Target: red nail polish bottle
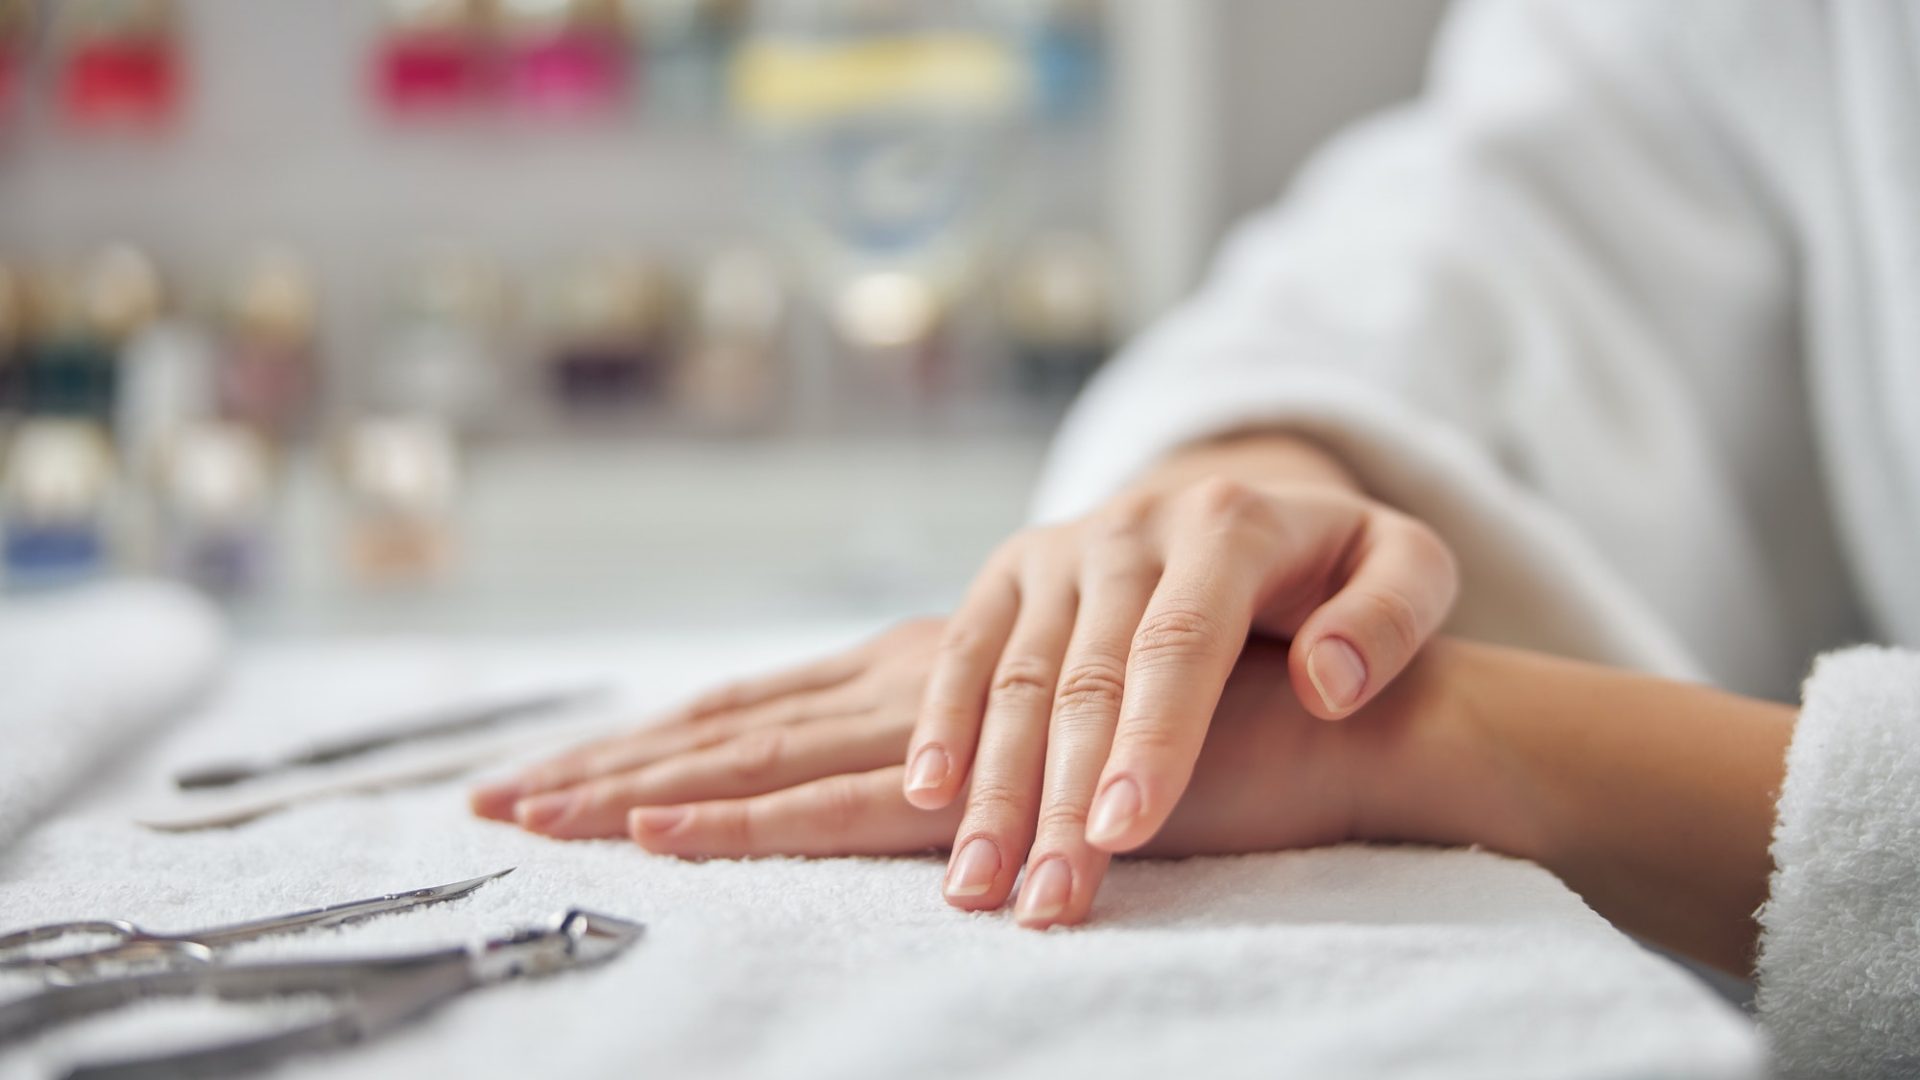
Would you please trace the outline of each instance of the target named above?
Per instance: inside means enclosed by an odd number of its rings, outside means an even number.
[[[387,117],[404,120],[445,118],[465,112],[484,100],[490,92],[490,52],[481,15],[473,0],[388,0],[386,25],[374,48],[370,71],[376,101]]]
[[[184,98],[185,74],[176,11],[170,0],[64,0],[56,6],[57,84],[62,113],[68,125],[83,129],[153,130],[166,127],[176,119]]]

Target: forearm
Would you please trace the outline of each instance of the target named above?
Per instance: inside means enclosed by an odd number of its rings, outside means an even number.
[[[1388,753],[1400,791],[1382,795],[1383,816],[1363,827],[1411,840],[1482,846],[1536,862],[1553,871],[1613,922],[1641,936],[1738,974],[1750,972],[1758,927],[1753,914],[1765,899],[1772,863],[1768,848],[1795,710],[1706,688],[1533,654],[1458,642],[1435,645],[1445,705],[1430,717],[1408,716]]]

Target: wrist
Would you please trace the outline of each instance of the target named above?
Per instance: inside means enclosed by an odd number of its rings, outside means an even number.
[[[1523,763],[1505,736],[1506,715],[1485,691],[1499,683],[1505,650],[1444,637],[1433,641],[1372,706],[1342,722],[1351,725],[1358,759],[1353,766],[1355,832],[1359,840],[1479,847],[1539,862],[1547,849],[1543,818]]]

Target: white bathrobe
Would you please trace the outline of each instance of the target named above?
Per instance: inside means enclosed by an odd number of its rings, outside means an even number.
[[[1546,0],[1469,2],[1444,31],[1424,98],[1347,134],[1320,156],[1282,205],[1239,230],[1203,291],[1126,351],[1091,387],[1063,427],[1037,501],[1043,520],[1082,513],[1178,445],[1236,429],[1285,428],[1307,433],[1344,456],[1374,492],[1435,524],[1461,555],[1465,580],[1454,632],[1711,681],[1751,694],[1789,698],[1817,655],[1865,640],[1920,647],[1920,5],[1893,0]],[[1775,839],[1777,871],[1764,917],[1758,1011],[1785,1074],[1887,1076],[1920,1073],[1920,653],[1866,648],[1828,654],[1806,682]]]

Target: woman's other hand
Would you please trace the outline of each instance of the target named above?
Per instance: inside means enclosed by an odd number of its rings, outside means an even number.
[[[1345,719],[1383,691],[1441,625],[1457,593],[1458,573],[1451,552],[1427,526],[1363,495],[1332,458],[1298,441],[1262,436],[1193,450],[1085,519],[1019,533],[995,553],[944,630],[902,776],[904,798],[929,811],[965,801],[944,891],[951,904],[970,909],[993,909],[1005,903],[1021,870],[1070,883],[1063,910],[1071,917],[1087,911],[1111,853],[1136,850],[1160,833],[1188,786],[1223,689],[1250,632],[1291,640],[1283,665],[1300,706],[1321,719]]]
[[[626,836],[632,808],[756,795],[816,780],[900,764],[943,623],[935,618],[904,622],[841,654],[783,672],[726,685],[698,699],[656,724],[580,747],[501,782],[474,790],[471,805],[480,816],[515,822],[533,832],[566,839]]]

